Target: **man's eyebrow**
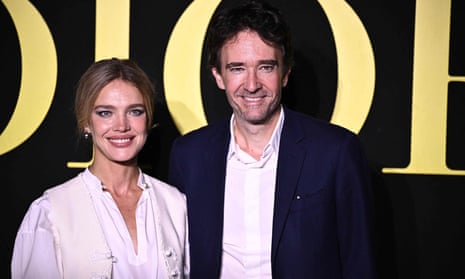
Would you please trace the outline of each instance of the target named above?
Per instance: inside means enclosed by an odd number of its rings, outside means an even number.
[[[278,61],[274,59],[267,59],[265,60],[260,60],[259,63],[260,64],[278,65]]]
[[[227,66],[225,68],[227,69],[240,66],[244,65],[244,63],[238,62],[232,62],[225,65]]]
[[[258,63],[260,65],[266,64],[269,65],[278,65],[278,61],[274,59],[265,59],[263,60],[259,60]],[[225,65],[227,66],[224,68],[229,69],[235,67],[243,66],[245,64],[241,62],[232,62]]]

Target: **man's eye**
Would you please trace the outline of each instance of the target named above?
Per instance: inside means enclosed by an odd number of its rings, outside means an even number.
[[[271,72],[275,69],[276,65],[264,65],[260,67],[260,70],[267,72]]]
[[[243,68],[239,67],[232,67],[228,69],[232,72],[233,72],[237,73],[243,71]]]

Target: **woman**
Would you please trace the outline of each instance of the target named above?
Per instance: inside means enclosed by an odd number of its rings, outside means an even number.
[[[154,88],[146,74],[133,61],[113,58],[99,61],[90,66],[80,79],[76,93],[75,110],[79,132],[86,138],[92,139],[94,152],[93,162],[83,172],[62,184],[49,189],[31,204],[17,233],[11,265],[13,278],[188,278],[187,219],[185,197],[175,188],[143,173],[138,166],[137,157],[145,143],[152,123]]]

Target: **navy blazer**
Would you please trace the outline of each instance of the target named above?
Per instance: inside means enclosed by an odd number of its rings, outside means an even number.
[[[370,170],[362,146],[356,135],[346,129],[285,108],[284,112],[285,118],[281,136],[277,170],[272,237],[271,261],[273,278],[352,278],[356,279],[375,278],[375,264],[373,244],[373,215]],[[230,139],[229,119],[196,130],[176,139],[173,144],[170,161],[169,182],[179,188],[187,197],[189,229],[191,279],[219,278],[221,268],[225,177],[226,173],[226,160]]]

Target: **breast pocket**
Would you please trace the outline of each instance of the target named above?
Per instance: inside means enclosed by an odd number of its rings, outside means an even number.
[[[331,200],[328,189],[322,188],[314,192],[310,192],[301,191],[297,190],[293,198],[292,204],[290,209],[291,213],[305,210],[316,211],[320,210],[320,209],[328,206]]]

